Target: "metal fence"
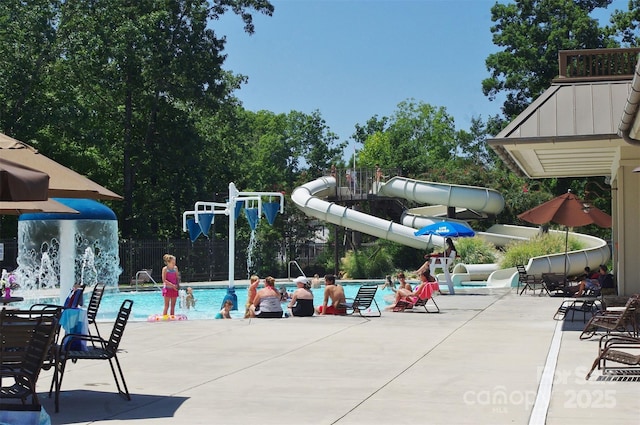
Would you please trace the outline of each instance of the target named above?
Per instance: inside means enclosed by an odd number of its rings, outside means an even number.
[[[163,265],[163,255],[169,253],[176,256],[178,266],[181,272],[182,280],[186,282],[226,280],[228,276],[228,242],[225,238],[217,240],[202,238],[193,243],[187,239],[151,240],[137,240],[119,241],[119,259],[122,272],[119,278],[119,283],[124,284],[133,283],[138,271],[151,269],[151,275],[156,282],[161,281],[161,272]],[[298,274],[297,268],[288,269],[290,261],[296,261],[306,274],[321,273],[326,272],[316,262],[321,255],[328,249],[333,253],[333,245],[318,243],[302,243],[294,246],[289,250],[282,249],[281,252],[290,252],[290,258],[280,258],[278,262],[280,266],[275,277],[280,278]],[[4,247],[4,257],[0,262],[0,268],[11,270],[17,268],[17,240],[13,239],[0,240]],[[239,279],[243,279],[247,276],[246,263],[246,251],[247,241],[236,240],[235,276]]]

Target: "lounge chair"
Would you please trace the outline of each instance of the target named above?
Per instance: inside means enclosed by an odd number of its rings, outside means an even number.
[[[57,309],[53,314],[41,314],[33,317],[28,311],[12,310],[2,310],[0,321],[0,331],[2,342],[2,350],[0,350],[0,399],[19,399],[26,405],[27,398],[31,397],[33,405],[39,405],[36,387],[37,380],[50,351],[50,347],[54,340],[61,310]],[[15,343],[22,344],[25,339],[29,340],[18,364],[12,363],[11,356],[6,356],[7,353],[21,351],[22,346],[14,346]],[[9,386],[1,386],[4,378],[11,378],[14,383]]]
[[[55,401],[55,411],[59,412],[59,395],[67,361],[70,360],[74,362],[78,360],[108,360],[114,377],[119,394],[123,396],[126,400],[131,400],[122,370],[117,357],[117,353],[133,304],[133,300],[124,300],[117,315],[111,334],[107,341],[97,336],[72,334],[65,335],[58,349],[58,361],[56,373],[54,373]],[[80,350],[71,350],[72,344],[68,344],[68,339],[85,341],[92,344],[87,344],[86,349]],[[116,373],[113,361],[115,361],[119,374],[119,379]],[[121,388],[120,380],[122,384]]]
[[[409,297],[400,299],[396,304],[393,309],[394,312],[399,312],[416,307],[423,307],[427,313],[439,313],[440,310],[432,295],[434,291],[432,287],[431,288],[432,283],[430,282],[429,284],[425,285],[421,292],[419,293],[417,298],[413,298]],[[427,307],[427,303],[431,300],[437,311],[430,311]]]
[[[573,297],[564,299],[553,317],[554,320],[564,320],[570,311],[572,323],[576,312],[583,314],[583,323],[586,322],[586,318],[587,314],[595,315],[599,311],[604,310],[603,300],[600,297],[600,290],[586,289],[583,297]]]
[[[518,265],[516,266],[519,276],[518,284],[517,288],[517,292],[521,295],[529,289],[533,291],[534,295],[536,290],[535,285],[541,285],[541,290],[540,295],[545,291],[549,293],[543,282],[534,276],[536,275],[528,274],[524,265]],[[520,286],[522,286],[522,290],[520,290]]]
[[[605,329],[607,334],[612,332],[621,333],[627,333],[631,336],[637,336],[637,328],[635,316],[639,301],[638,295],[631,296],[623,309],[618,311],[604,310],[597,313],[589,320],[580,336],[580,339],[590,339],[600,329]]]
[[[568,296],[569,282],[563,273],[542,273],[541,277],[541,281],[544,286],[549,293],[553,292],[555,296],[561,296],[563,295]]]
[[[347,298],[349,301],[344,304],[344,308],[346,309],[348,314],[353,314],[357,311],[360,316],[364,317],[363,312],[369,311],[374,304],[378,314],[368,314],[367,316],[381,317],[381,311],[374,297],[377,291],[378,287],[377,285],[364,285],[359,288],[355,298]]]
[[[598,355],[593,364],[585,379],[588,380],[596,368],[601,369],[604,375],[640,375],[640,339],[626,336],[618,336],[604,335],[600,341]],[[608,365],[607,362],[612,362],[617,364],[612,366]]]

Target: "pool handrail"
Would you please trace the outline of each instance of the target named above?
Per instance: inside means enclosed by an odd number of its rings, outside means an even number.
[[[137,293],[138,289],[138,284],[140,275],[145,275],[147,276],[149,280],[145,279],[147,278],[142,279],[142,283],[150,281],[154,283],[153,287],[154,289],[161,290],[161,289],[158,285],[158,284],[153,278],[149,272],[149,269],[144,269],[137,272],[136,271],[135,280],[135,290]]]
[[[291,265],[294,264],[299,271],[301,276],[306,277],[305,273],[303,271],[297,261],[293,260],[288,262],[288,279],[291,280],[292,280],[291,275]]]

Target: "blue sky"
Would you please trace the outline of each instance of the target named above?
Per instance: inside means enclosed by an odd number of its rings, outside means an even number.
[[[355,123],[364,124],[371,116],[391,116],[399,102],[411,98],[437,106],[443,106],[454,119],[458,129],[468,129],[472,117],[493,115],[500,112],[501,99],[491,102],[481,92],[481,81],[489,75],[485,65],[486,56],[499,50],[492,42],[490,9],[496,0],[272,0],[275,10],[273,17],[254,15],[255,33],[251,36],[243,32],[240,17],[229,14],[213,24],[216,34],[227,36],[225,68],[249,77],[249,83],[235,93],[247,110],[267,110],[277,113],[287,113],[292,110],[308,113],[318,109],[330,128],[344,142],[353,134]],[[606,18],[614,8],[626,9],[627,0],[617,0],[600,16]],[[353,151],[351,147],[344,153],[347,158]]]

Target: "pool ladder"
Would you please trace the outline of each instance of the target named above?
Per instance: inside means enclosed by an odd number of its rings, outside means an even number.
[[[304,276],[306,279],[306,275],[305,274],[299,265],[297,261],[293,260],[288,262],[288,279],[291,280],[292,280],[291,275],[291,266],[292,264],[296,266],[296,267],[299,271],[299,275]]]
[[[137,272],[136,271],[135,280],[135,290],[137,293],[138,289],[138,283],[139,281],[143,283],[149,282],[153,282],[153,288],[159,290],[161,289],[158,284],[152,277],[148,270],[141,270]],[[139,276],[143,276],[142,280]]]

